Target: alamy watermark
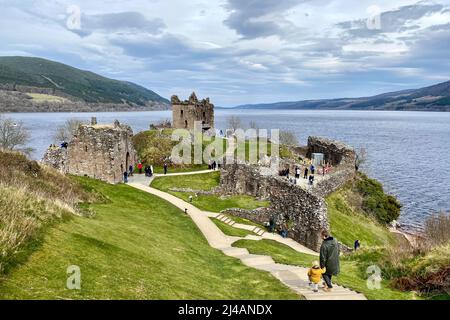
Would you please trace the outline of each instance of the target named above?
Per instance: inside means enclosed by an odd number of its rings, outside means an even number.
[[[69,5],[71,6],[67,7],[66,13],[69,15],[66,21],[66,27],[70,30],[81,30],[81,9],[79,6],[75,5]]]
[[[366,21],[366,23],[367,29],[372,30],[381,30],[382,26],[381,21],[381,15],[382,11],[381,11],[380,7],[376,6],[377,5],[373,5],[367,8],[367,12],[369,16]]]
[[[66,272],[68,276],[66,283],[66,285],[67,289],[72,290],[80,290],[81,288],[81,271],[79,266],[75,265],[70,265],[72,266],[67,267]]]
[[[367,268],[366,272],[369,276],[367,280],[366,281],[367,288],[370,290],[380,290],[381,288],[381,283],[382,279],[381,274],[381,268],[376,265],[372,265]]]

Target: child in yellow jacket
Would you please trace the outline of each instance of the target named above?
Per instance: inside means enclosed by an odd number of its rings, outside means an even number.
[[[310,285],[313,285],[313,290],[314,292],[318,292],[319,284],[322,277],[322,274],[325,273],[326,269],[325,268],[321,269],[318,261],[314,261],[312,265],[312,268],[309,269],[308,274]]]

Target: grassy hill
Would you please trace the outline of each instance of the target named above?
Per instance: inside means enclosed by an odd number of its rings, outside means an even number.
[[[92,72],[82,70],[60,63],[39,58],[27,57],[0,57],[0,88],[11,88],[15,86],[20,92],[33,91],[43,91],[34,93],[52,94],[71,98],[71,100],[82,101],[87,103],[120,104],[130,104],[138,106],[145,106],[149,103],[169,104],[168,100],[160,96],[154,92],[143,87],[129,82],[115,80],[100,76]]]
[[[216,249],[211,248],[192,220],[176,207],[163,200],[125,185],[111,185],[86,178],[77,179],[86,189],[98,191],[107,198],[108,202],[90,204],[89,208],[96,214],[91,218],[75,216],[60,222],[47,230],[39,247],[31,254],[26,262],[12,270],[7,276],[0,280],[0,299],[299,299],[297,295],[268,273],[246,267],[237,260],[226,256]],[[81,272],[81,290],[70,290],[66,288],[67,274],[67,266],[77,265]]]
[[[267,273],[247,267],[210,246],[193,221],[180,210],[164,200],[124,185],[112,185],[86,178],[65,176],[54,170],[44,167],[20,154],[0,151],[0,235],[0,299],[299,299],[298,295]],[[81,290],[69,290],[66,286],[68,276],[67,267],[77,265],[81,272]]]

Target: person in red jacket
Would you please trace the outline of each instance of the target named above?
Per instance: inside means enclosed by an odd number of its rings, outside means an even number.
[[[139,173],[140,174],[142,174],[142,170],[143,166],[141,162],[139,162],[137,166]]]

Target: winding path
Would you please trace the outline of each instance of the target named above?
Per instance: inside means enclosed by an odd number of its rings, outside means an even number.
[[[320,291],[316,293],[310,288],[307,273],[308,269],[303,267],[275,263],[270,256],[250,254],[247,249],[234,247],[231,245],[236,241],[242,239],[258,240],[265,239],[275,240],[288,246],[299,252],[308,254],[317,255],[317,253],[305,247],[291,239],[283,238],[279,235],[266,232],[256,227],[248,225],[236,223],[231,219],[218,213],[207,212],[203,211],[179,198],[165,192],[149,187],[150,184],[153,179],[142,175],[136,175],[130,178],[128,185],[161,198],[171,203],[183,211],[187,209],[187,213],[203,234],[211,247],[221,250],[224,254],[239,259],[243,264],[256,269],[269,272],[287,286],[308,300],[366,300],[365,296],[350,290],[350,289],[335,285],[332,292],[326,292]],[[255,232],[257,235],[249,235],[244,238],[227,236],[218,228],[210,218],[213,217],[235,227]],[[201,171],[166,174],[168,175],[158,174],[154,176],[168,176],[198,174],[212,172],[209,170]]]

